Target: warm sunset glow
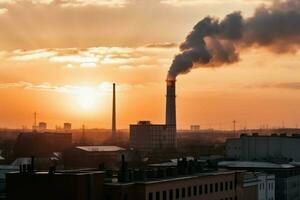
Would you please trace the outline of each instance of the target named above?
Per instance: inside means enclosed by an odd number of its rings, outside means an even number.
[[[89,127],[109,128],[111,123],[112,83],[116,83],[118,128],[128,128],[128,125],[142,119],[160,123],[164,122],[165,90],[165,80],[174,56],[180,52],[179,46],[193,29],[194,25],[206,16],[211,16],[222,19],[229,13],[240,10],[244,18],[254,15],[255,9],[263,4],[270,5],[273,1],[265,0],[162,0],[92,0],[66,0],[62,1],[46,0],[0,0],[0,123],[0,127],[11,127],[32,126],[32,113],[37,111],[52,128],[57,124],[70,120],[78,128],[84,123]],[[177,76],[177,94],[178,128],[186,128],[193,124],[199,124],[204,128],[231,128],[233,119],[238,120],[237,128],[252,127],[257,128],[268,123],[270,128],[283,122],[287,126],[294,127],[300,123],[300,88],[299,84],[300,64],[300,52],[291,45],[288,53],[278,54],[280,48],[257,46],[255,44],[240,52],[238,60],[230,65],[224,65],[214,68],[198,68],[187,74]]]
[[[81,88],[76,92],[78,93],[76,97],[78,105],[85,110],[90,110],[94,108],[96,103],[100,103],[96,100],[98,100],[96,96],[96,91],[90,88]]]

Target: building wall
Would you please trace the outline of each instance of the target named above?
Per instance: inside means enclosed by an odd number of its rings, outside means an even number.
[[[245,200],[256,200],[256,185],[248,187],[243,187],[241,183],[238,182],[238,178],[239,174],[231,173],[226,174],[204,175],[187,177],[183,177],[168,179],[153,181],[138,182],[135,184],[128,183],[106,184],[104,188],[110,188],[109,190],[105,189],[106,195],[106,200],[125,200],[127,197],[131,200],[181,200],[185,199],[188,200],[238,200],[236,199],[244,200],[242,197],[247,197]]]
[[[130,147],[138,150],[145,151],[151,151],[165,149],[172,149],[176,148],[177,144],[176,135],[176,127],[174,126],[160,125],[156,125],[150,124],[150,122],[147,123],[134,125],[130,125]]]
[[[41,174],[39,173],[31,174],[13,173],[6,174],[7,198],[9,200],[18,200],[22,199],[39,200],[67,200],[94,200],[101,199],[103,194],[103,190],[104,176],[102,172],[94,172],[92,173],[88,173],[72,174],[68,173],[64,174],[51,174],[45,173]]]
[[[258,186],[258,200],[275,200],[275,176],[273,175],[261,174],[257,176],[259,181]]]
[[[300,153],[296,153],[300,151],[300,137],[276,136],[242,136],[238,139],[231,139],[227,140],[226,145],[226,153],[227,157],[234,158],[239,158],[242,160],[251,160],[276,157],[278,158],[282,157],[296,161],[300,161]]]

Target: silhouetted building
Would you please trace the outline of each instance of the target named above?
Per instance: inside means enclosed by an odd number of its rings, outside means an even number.
[[[232,139],[228,139],[226,143],[226,154],[228,158],[233,158],[243,160],[269,160],[274,159],[279,160],[300,161],[300,134],[295,134],[291,136],[288,136],[285,134],[276,135],[278,134],[272,134],[271,136],[261,135],[255,133],[251,135],[242,134],[240,138]]]
[[[127,154],[126,150],[120,147],[114,146],[77,146],[68,149],[63,152],[63,160],[65,167],[70,168],[98,168],[100,164],[101,165],[105,165],[105,167],[110,168],[116,167],[116,166],[121,160],[121,155],[123,154]]]
[[[149,151],[147,152],[165,150],[171,149],[170,150],[176,149],[176,129],[174,129],[174,126],[170,125],[163,125],[153,124],[152,125],[150,121],[141,121],[137,123],[139,124],[134,125],[130,125],[130,147],[141,151]]]
[[[39,122],[39,125],[38,126],[40,131],[45,131],[47,128],[47,123],[45,122]]]
[[[70,123],[64,123],[64,130],[66,131],[70,131],[72,128],[72,124]]]
[[[7,200],[19,200],[23,199],[30,200],[97,200],[102,199],[103,193],[104,173],[100,171],[91,171],[87,170],[79,171],[55,171],[55,169],[50,169],[49,172],[33,172],[29,171],[25,169],[19,172],[15,172],[6,174]]]
[[[268,162],[246,161],[224,161],[219,163],[219,166],[225,168],[232,170],[246,170],[256,172],[263,172],[267,174],[272,174],[275,176],[275,200],[296,200],[300,199],[300,169],[298,163],[284,164],[272,163]],[[274,188],[272,181],[265,185],[261,185],[261,189],[265,189],[267,186],[269,190],[270,189]]]
[[[17,157],[29,157],[35,155],[33,156],[40,157],[45,157],[52,156],[53,152],[61,152],[66,149],[72,146],[72,134],[70,133],[38,133],[35,132],[31,133],[20,133],[17,138],[16,141],[14,148],[14,156]]]

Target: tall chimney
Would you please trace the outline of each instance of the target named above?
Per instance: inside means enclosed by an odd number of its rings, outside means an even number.
[[[112,138],[115,139],[116,137],[116,100],[115,87],[115,83],[113,83],[113,97],[112,101],[113,99],[112,106]]]
[[[167,82],[167,86],[166,103],[166,125],[171,125],[176,127],[176,83],[175,85],[176,81],[177,80],[168,78],[166,81]]]

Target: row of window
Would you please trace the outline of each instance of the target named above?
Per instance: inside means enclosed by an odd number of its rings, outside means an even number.
[[[233,185],[233,181],[225,181],[227,182],[214,183],[196,186],[190,187],[192,186],[190,186],[186,188],[185,187],[181,188],[176,188],[173,192],[173,188],[168,191],[169,195],[168,196],[169,196],[168,200],[178,199],[183,198],[188,198],[194,196],[199,196],[216,192],[220,192],[224,191],[233,190],[234,186]],[[167,200],[167,191],[166,190],[161,192],[159,191],[155,192],[155,194],[152,192],[148,193],[148,200],[160,200],[161,194],[162,192],[162,200]],[[225,200],[233,200],[231,199],[225,198]]]
[[[274,188],[274,183],[266,183],[267,186],[268,184],[268,189],[271,190],[275,189]],[[265,189],[265,185],[266,184],[262,183],[260,184],[259,185],[259,190],[264,190]]]

